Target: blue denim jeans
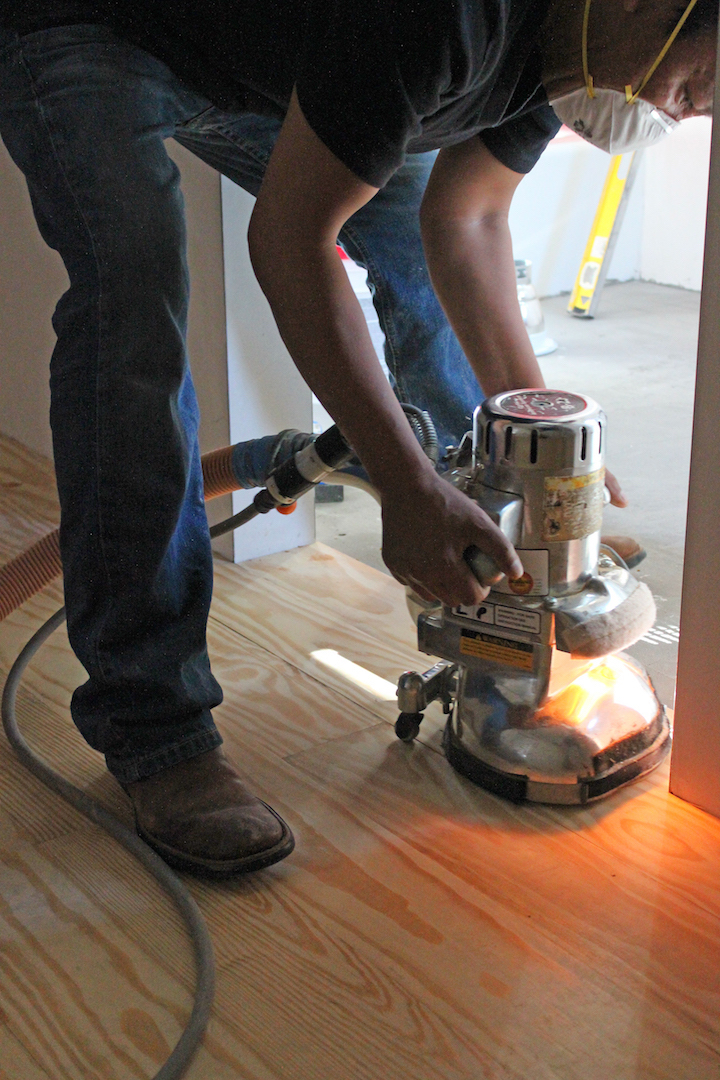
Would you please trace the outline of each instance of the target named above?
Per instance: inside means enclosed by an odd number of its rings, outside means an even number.
[[[280,125],[263,117],[222,113],[176,78],[163,63],[98,26],[70,26],[19,37],[0,31],[0,136],[26,178],[40,234],[63,258],[71,283],[52,317],[58,341],[51,362],[51,423],[61,512],[61,543],[70,641],[89,678],[73,695],[72,717],[86,740],[105,755],[109,769],[125,784],[217,746],[222,741],[210,714],[223,695],[210,670],[205,635],[212,585],[212,565],[197,440],[198,411],[186,353],[186,324],[189,292],[183,203],[178,172],[163,143],[172,136],[248,190],[256,193]],[[432,293],[422,253],[416,216],[433,157],[424,155],[411,159],[381,193],[347,223],[340,239],[350,255],[367,267],[398,394],[434,415],[442,440],[457,439],[481,393]]]

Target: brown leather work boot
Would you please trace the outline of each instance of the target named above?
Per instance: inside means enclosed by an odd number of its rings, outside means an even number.
[[[171,866],[199,876],[220,878],[265,868],[289,855],[295,846],[291,830],[275,811],[250,793],[219,747],[135,782],[122,785],[133,803],[137,833]]]
[[[601,543],[614,550],[625,563],[630,570],[646,558],[647,553],[639,542],[630,537],[618,535],[601,536]]]

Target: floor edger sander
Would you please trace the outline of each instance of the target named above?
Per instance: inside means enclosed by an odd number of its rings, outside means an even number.
[[[416,609],[419,649],[442,660],[424,673],[406,672],[399,680],[397,735],[407,742],[416,737],[425,707],[440,699],[449,715],[444,736],[445,755],[456,770],[493,792],[517,801],[580,804],[599,798],[650,771],[662,760],[670,745],[669,721],[642,666],[622,652],[650,629],[655,619],[655,604],[647,586],[635,578],[613,551],[601,547],[600,532],[604,495],[605,415],[593,400],[558,390],[509,391],[486,400],[475,412],[472,436],[457,449],[449,478],[484,509],[514,545],[525,569],[520,579],[508,581],[478,549],[465,554],[481,582],[492,586],[486,602],[470,607]]]

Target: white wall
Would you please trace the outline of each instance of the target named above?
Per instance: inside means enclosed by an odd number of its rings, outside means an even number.
[[[717,416],[720,409],[720,127],[714,133],[705,265],[701,302],[699,340],[680,630],[673,752],[669,788],[675,794],[720,817],[720,774],[717,767],[720,756],[720,594],[720,546],[717,541],[717,525],[720,514],[720,444],[717,437]],[[715,86],[714,115],[720,111],[720,80]],[[717,56],[720,65],[720,37]]]
[[[50,319],[57,301],[69,282],[59,255],[47,247],[37,231],[24,179],[0,141],[0,430],[50,457],[48,367],[55,340]],[[223,260],[220,206],[220,176],[174,142],[167,147],[182,169],[184,194],[188,212],[188,250],[192,281],[192,291],[188,338],[203,415],[203,451],[222,444],[228,437],[227,377],[225,371],[225,319],[223,285]]]
[[[312,432],[312,395],[284,346],[268,304],[255,278],[248,255],[247,230],[254,203],[253,197],[223,176],[221,186],[224,247],[225,284],[227,303],[227,358],[230,441],[234,443],[279,432],[287,427]],[[256,518],[234,533],[234,558],[237,562],[311,543],[315,538],[314,502],[311,495],[299,500],[294,514],[282,515],[273,510]],[[255,491],[238,491],[233,494],[233,513],[244,509],[253,499]]]
[[[552,141],[536,166],[520,183],[511,207],[510,222],[515,258],[531,259],[533,265],[533,283],[539,296],[549,296],[570,291],[573,287],[587,239],[610,164],[610,156],[563,128],[561,136]],[[643,164],[640,168],[627,208],[621,232],[608,274],[611,279],[623,281],[640,277],[643,222]]]
[[[60,257],[43,243],[35,224],[24,179],[0,140],[0,430],[49,458],[52,453],[48,415],[49,407],[48,364],[54,346],[55,336],[50,321],[56,302],[67,287],[68,280]]]
[[[707,118],[696,118],[682,123],[672,136],[646,151],[645,160],[644,207],[640,276],[646,280],[697,290],[701,288],[712,122]]]
[[[608,273],[609,279],[622,281],[637,278],[699,291],[701,284],[707,196],[711,122],[707,117],[685,121],[670,137],[645,151],[630,199],[618,242]],[[533,171],[521,182],[511,208],[510,221],[515,258],[529,258],[533,263],[533,282],[540,297],[571,291],[609,166],[609,156],[565,131],[552,142]]]

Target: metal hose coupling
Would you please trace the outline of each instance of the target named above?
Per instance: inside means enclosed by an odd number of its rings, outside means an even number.
[[[345,464],[353,457],[354,453],[337,426],[333,426],[278,465],[265,480],[265,487],[257,493],[252,503],[237,514],[211,528],[210,535],[214,538],[244,525],[260,514],[264,514],[274,509],[289,512],[294,506],[298,498],[314,487],[327,476]]]
[[[285,505],[294,501],[324,479],[332,472],[346,464],[354,453],[337,426],[334,425],[278,466],[266,480],[266,489],[276,504]]]

